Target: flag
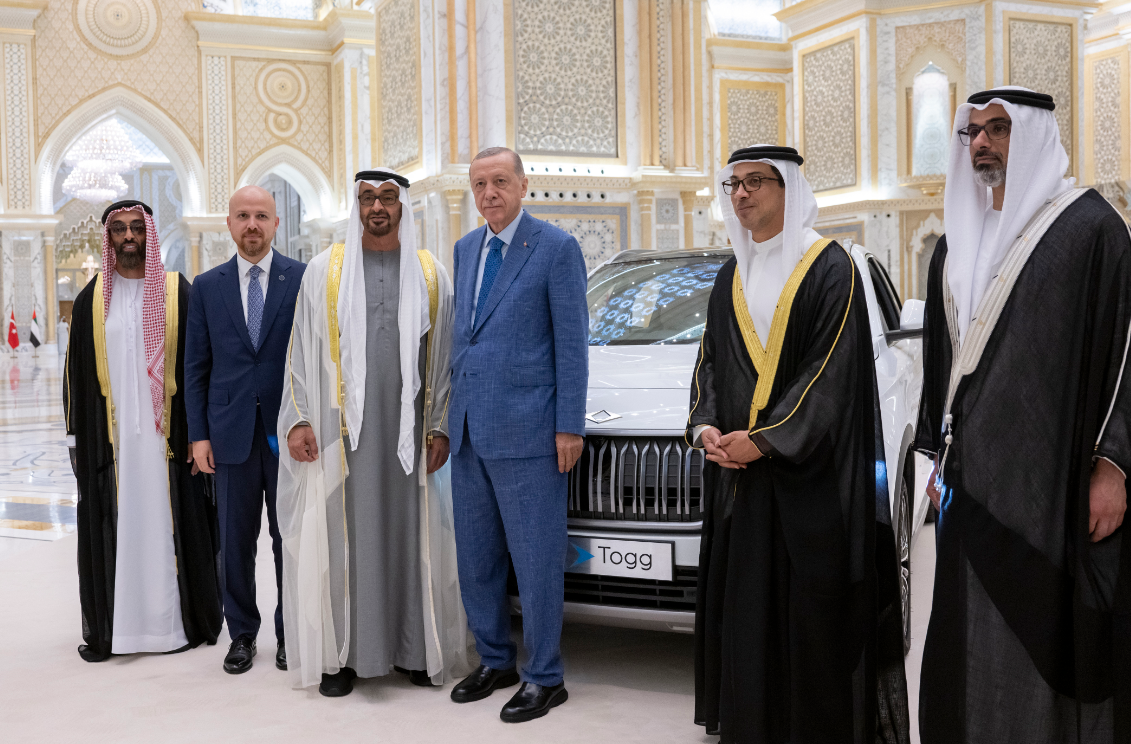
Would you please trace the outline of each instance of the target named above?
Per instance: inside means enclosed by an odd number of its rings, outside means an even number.
[[[29,340],[35,349],[41,344],[40,337],[40,331],[36,312],[33,308],[33,315],[31,321],[29,336]]]
[[[8,333],[8,343],[14,351],[20,343],[14,316],[14,310],[11,312]]]

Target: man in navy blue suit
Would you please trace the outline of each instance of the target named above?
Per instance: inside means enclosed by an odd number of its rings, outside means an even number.
[[[567,547],[567,475],[582,452],[588,371],[588,323],[585,264],[577,241],[565,232],[524,212],[521,202],[528,188],[520,157],[506,148],[490,148],[477,155],[469,170],[476,207],[488,223],[460,239],[454,249],[456,310],[452,354],[452,385],[449,410],[455,531],[461,592],[482,665],[453,689],[451,699],[459,704],[484,699],[495,689],[517,685],[517,648],[511,641],[507,592],[508,552],[515,570],[523,611],[524,641],[528,657],[521,673],[522,686],[501,711],[503,721],[520,722],[540,717],[567,700],[560,649]]]
[[[256,185],[238,189],[230,200],[227,224],[239,251],[231,260],[195,278],[189,310],[185,359],[186,410],[194,460],[202,471],[215,474],[220,536],[224,614],[232,641],[222,667],[230,674],[241,674],[251,668],[261,621],[255,598],[255,558],[264,502],[266,506],[274,556],[278,599],[274,619],[277,642],[276,667],[286,670],[281,588],[282,554],[276,511],[276,489],[279,463],[276,428],[284,377],[284,368],[298,291],[305,267],[270,248],[279,221],[273,196]]]

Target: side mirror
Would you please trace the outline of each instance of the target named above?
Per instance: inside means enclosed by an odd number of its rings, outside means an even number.
[[[885,332],[885,338],[888,344],[898,341],[913,338],[920,338],[923,334],[923,323],[925,308],[925,301],[910,299],[904,303],[901,311],[900,324],[899,330]]]

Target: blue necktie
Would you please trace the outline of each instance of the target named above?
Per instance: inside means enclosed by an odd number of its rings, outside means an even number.
[[[477,322],[479,314],[485,306],[489,294],[503,261],[502,250],[504,242],[496,235],[488,242],[489,252],[485,262],[484,271],[473,321],[473,325]]]
[[[259,266],[253,265],[249,271],[249,279],[247,306],[247,328],[254,350],[258,352],[264,299],[262,288],[259,282],[259,275],[263,272]]]

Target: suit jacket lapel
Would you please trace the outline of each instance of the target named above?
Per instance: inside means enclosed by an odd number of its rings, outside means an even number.
[[[457,278],[456,297],[470,297],[470,303],[457,303],[457,316],[455,323],[460,324],[457,328],[468,328],[471,318],[463,316],[465,311],[469,315],[473,313],[477,300],[475,296],[475,282],[477,277],[480,254],[487,227],[483,226],[475,229],[465,238],[471,242],[464,249],[466,256],[461,257],[463,270]]]
[[[271,271],[268,277],[268,288],[265,300],[260,332],[260,347],[269,332],[273,321],[283,301],[283,297],[287,289],[287,281],[283,277],[289,277],[290,263],[285,264],[281,259],[281,254],[274,252]]]
[[[239,278],[239,271],[237,259],[234,255],[221,269],[221,292],[233,324],[236,328],[240,337],[251,352],[255,353],[248,331],[243,309]]]
[[[541,228],[531,216],[523,213],[513,239],[509,246],[501,268],[492,287],[482,313],[476,320],[474,330],[480,329],[518,275],[531,254],[536,244],[535,239]]]

